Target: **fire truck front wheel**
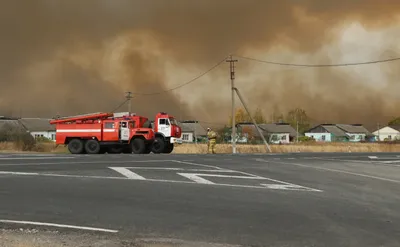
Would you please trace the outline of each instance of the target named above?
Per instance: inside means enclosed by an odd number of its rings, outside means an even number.
[[[131,143],[132,151],[134,154],[143,154],[145,152],[146,146],[144,140],[140,138],[138,138],[134,139]]]
[[[83,140],[79,139],[72,139],[68,144],[68,150],[73,154],[82,154],[84,151],[84,144]]]
[[[99,142],[97,140],[89,139],[91,140],[87,140],[85,144],[85,149],[88,154],[96,154],[100,153],[100,149],[101,149]]]
[[[153,144],[152,148],[152,152],[156,154],[159,154],[163,152],[165,148],[165,142],[163,138],[161,137],[156,137],[156,138]]]

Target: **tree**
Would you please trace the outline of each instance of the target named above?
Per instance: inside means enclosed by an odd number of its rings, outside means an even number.
[[[262,124],[267,123],[267,122],[261,110],[262,109],[257,108],[253,116],[254,120],[257,124]]]
[[[235,115],[235,123],[247,122],[251,122],[251,118],[250,117],[245,110],[246,109],[240,108],[236,110]],[[229,116],[229,121],[228,126],[231,127],[232,125],[232,118],[233,117]]]
[[[287,113],[286,119],[286,123],[287,121],[292,127],[296,129],[297,128],[297,124],[298,122],[299,133],[303,133],[303,135],[305,131],[310,128],[310,120],[305,110],[300,108],[296,108],[291,110]]]
[[[388,122],[388,125],[400,125],[400,117],[395,117],[397,118],[394,118]]]

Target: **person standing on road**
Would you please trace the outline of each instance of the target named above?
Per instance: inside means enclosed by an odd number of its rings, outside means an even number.
[[[207,131],[208,144],[208,148],[207,153],[213,152],[211,153],[215,154],[216,139],[217,135],[213,130],[210,129],[212,128],[208,128]]]

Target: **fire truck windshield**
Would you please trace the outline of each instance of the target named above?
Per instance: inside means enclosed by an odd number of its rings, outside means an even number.
[[[177,119],[171,118],[169,118],[171,125],[178,125],[178,124],[176,120]]]

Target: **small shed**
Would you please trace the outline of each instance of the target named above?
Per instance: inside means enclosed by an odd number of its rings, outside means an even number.
[[[207,132],[205,128],[197,121],[191,120],[187,120],[189,121],[183,121],[179,122],[180,127],[181,125],[182,131],[182,142],[190,143],[195,142],[195,137],[198,141],[204,139],[207,137]]]

